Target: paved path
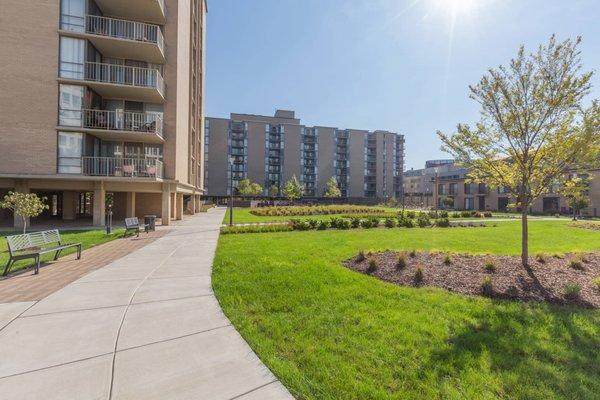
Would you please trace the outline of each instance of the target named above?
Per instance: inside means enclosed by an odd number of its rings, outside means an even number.
[[[204,400],[233,399],[249,400],[292,399],[290,395],[256,356],[223,314],[212,291],[210,273],[224,209],[216,209],[187,219],[162,238],[75,281],[38,302],[0,303],[0,399],[78,399],[200,399]]]

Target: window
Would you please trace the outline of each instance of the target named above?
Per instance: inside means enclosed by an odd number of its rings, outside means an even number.
[[[59,125],[64,126],[71,126],[82,127],[82,114],[81,110],[83,105],[84,87],[72,85],[66,85],[60,84],[59,105]]]
[[[77,79],[84,79],[84,56],[85,40],[66,37],[60,37],[60,59],[59,76],[64,78]]]
[[[474,208],[474,199],[472,198],[465,198],[465,209],[468,210],[473,210]]]
[[[60,29],[69,31],[84,32],[85,28],[85,0],[61,0]]]
[[[81,167],[81,161],[83,142],[83,133],[62,132],[58,132],[58,173],[79,174],[82,172]]]

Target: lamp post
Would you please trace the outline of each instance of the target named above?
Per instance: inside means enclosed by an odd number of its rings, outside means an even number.
[[[435,168],[434,170],[435,174],[434,189],[434,206],[435,214],[437,217],[438,209],[438,195],[439,197],[438,188],[438,168]]]
[[[402,210],[404,214],[405,208],[405,184],[403,181],[402,186]]]
[[[230,177],[230,188],[229,209],[230,212],[229,215],[230,216],[229,221],[229,226],[233,226],[233,192],[234,188],[233,183],[233,166],[235,159],[232,155],[230,158],[229,156]]]

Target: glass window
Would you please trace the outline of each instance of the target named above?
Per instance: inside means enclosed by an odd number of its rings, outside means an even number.
[[[61,0],[60,29],[79,32],[84,32],[85,28],[85,0]]]
[[[84,79],[84,56],[85,40],[66,37],[60,37],[60,65],[59,76],[64,78],[77,79]]]
[[[58,132],[58,173],[81,174],[81,161],[83,142],[83,133],[63,132]]]
[[[81,111],[83,107],[84,86],[68,85],[60,84],[59,105],[59,125],[64,126],[73,126],[82,127],[82,115]]]

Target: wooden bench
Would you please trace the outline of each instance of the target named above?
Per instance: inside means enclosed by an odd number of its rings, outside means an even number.
[[[136,217],[132,217],[130,218],[126,218],[125,221],[125,229],[124,236],[126,236],[127,232],[132,231],[136,232],[136,233],[139,238],[139,235],[140,229],[145,229],[146,233],[148,233],[148,232],[145,228],[147,227],[143,224],[140,224],[139,219]]]
[[[34,274],[39,274],[40,260],[41,255],[48,253],[55,252],[54,260],[57,260],[62,250],[73,247],[77,247],[77,259],[81,259],[81,243],[72,243],[66,244],[61,241],[60,235],[58,229],[38,232],[7,236],[8,250],[10,258],[5,267],[3,275],[7,275],[12,264],[16,261],[31,258],[35,260],[36,266]]]

